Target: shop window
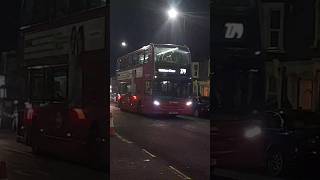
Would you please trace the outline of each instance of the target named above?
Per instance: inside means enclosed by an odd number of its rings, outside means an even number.
[[[303,110],[312,110],[313,91],[313,84],[312,80],[300,80],[299,83],[300,87],[299,88],[299,108],[301,108]]]

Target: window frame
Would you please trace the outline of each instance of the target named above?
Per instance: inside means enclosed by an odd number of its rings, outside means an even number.
[[[199,78],[199,73],[200,63],[198,62],[193,62],[192,65],[192,77],[195,78]],[[195,69],[196,65],[198,67],[196,71]],[[198,74],[195,74],[196,73]]]
[[[266,29],[266,45],[268,50],[274,50],[283,51],[284,49],[284,7],[284,3],[264,3],[264,12],[266,19],[265,25]],[[280,26],[277,30],[277,28],[272,28],[271,25],[271,15],[272,11],[279,11],[280,13]],[[273,32],[277,32],[279,36],[278,37],[278,41],[277,46],[272,46],[271,43],[271,33]]]
[[[52,77],[51,77],[53,81],[52,87],[48,87],[54,92],[51,92],[51,100],[57,102],[62,102],[68,99],[68,71],[67,67],[63,66],[64,67],[54,67],[50,68],[50,69],[52,73]],[[57,77],[61,77],[61,75],[59,76],[57,76],[57,73],[61,73],[62,71],[63,75],[64,77],[65,75],[65,84],[66,82],[65,87],[66,85],[65,90],[65,96],[61,98],[57,99],[59,98],[55,97],[55,91],[56,87],[55,89],[54,78]]]
[[[63,102],[67,101],[69,95],[68,92],[69,83],[68,78],[69,74],[68,73],[68,67],[65,65],[60,65],[56,66],[52,66],[36,68],[32,67],[28,69],[29,78],[28,79],[28,83],[29,99],[33,102]],[[59,71],[64,72],[66,78],[65,83],[66,81],[65,87],[65,97],[58,99],[54,97],[54,88],[55,90],[54,84],[54,80],[55,74]],[[33,84],[35,79],[41,79],[41,85],[40,96],[34,96],[33,93],[34,93],[34,89]]]

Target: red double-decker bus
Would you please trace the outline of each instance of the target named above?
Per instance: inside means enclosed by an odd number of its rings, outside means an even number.
[[[107,130],[109,127],[106,95],[107,89],[106,81],[107,77],[106,37],[108,26],[108,6],[101,3],[101,6],[88,9],[48,21],[40,23],[28,25],[21,28],[20,48],[19,48],[26,80],[25,89],[26,108],[23,114],[18,134],[23,139],[27,139],[27,143],[31,145],[34,153],[48,152],[78,161],[87,162],[97,167],[102,168],[106,167],[107,163]]]
[[[150,44],[143,47],[122,57],[117,60],[117,78],[119,86],[120,96],[118,101],[120,109],[145,114],[182,115],[188,115],[192,114],[192,104],[191,97],[192,89],[191,66],[191,55],[188,47],[184,46],[169,44]]]

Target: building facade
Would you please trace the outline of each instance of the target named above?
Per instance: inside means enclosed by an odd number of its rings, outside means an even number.
[[[320,0],[314,0],[306,1],[300,0],[298,1],[263,1],[261,10],[263,31],[262,32],[262,46],[265,51],[266,79],[266,98],[268,102],[274,102],[274,106],[281,108],[290,108],[311,111],[320,111],[320,40]]]
[[[193,94],[196,96],[204,96],[209,97],[210,95],[210,59],[207,59],[209,60],[194,62],[192,62],[192,69],[193,87]]]

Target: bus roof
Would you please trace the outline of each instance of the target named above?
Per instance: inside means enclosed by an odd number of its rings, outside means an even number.
[[[149,44],[142,47],[136,50],[129,52],[124,55],[123,55],[116,59],[120,59],[127,56],[127,55],[140,51],[144,49],[148,46],[157,47],[177,47],[182,48],[189,52],[190,51],[188,47],[185,45],[169,44],[161,44],[149,43]]]

